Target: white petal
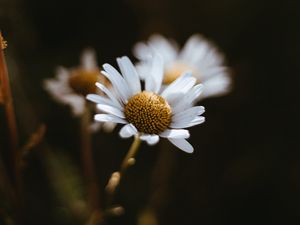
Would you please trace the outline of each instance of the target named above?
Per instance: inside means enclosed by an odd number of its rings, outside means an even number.
[[[72,94],[74,93],[73,89],[69,86],[69,81],[68,83],[70,73],[68,70],[61,66],[56,69],[56,74],[55,78],[53,78],[45,79],[43,83],[44,88],[51,94],[54,99],[60,102],[61,102],[61,97],[67,94]]]
[[[229,92],[231,88],[231,80],[229,76],[222,74],[221,74],[214,77],[212,77],[207,80],[203,82],[204,86],[203,95],[202,93],[201,98],[203,98],[215,96],[219,96],[225,94]]]
[[[182,150],[188,153],[193,153],[194,149],[192,145],[187,141],[184,139],[175,139],[169,138],[168,140],[177,147]]]
[[[185,80],[185,82],[182,82],[176,89],[175,88],[173,93],[169,93],[169,95],[165,98],[172,107],[177,104],[179,103],[177,102],[183,101],[183,100],[187,94],[195,84],[196,82],[196,78],[192,77],[189,77],[191,78]]]
[[[205,122],[205,117],[201,116],[199,116],[197,117],[192,120],[187,120],[189,119],[173,122],[170,124],[170,127],[175,129],[186,128],[194,126],[202,123]]]
[[[117,58],[117,61],[123,76],[124,76],[125,81],[126,81],[129,88],[130,88],[131,94],[132,95],[134,95],[140,92],[141,92],[141,85],[139,76],[134,66],[128,57],[124,56],[121,58]]]
[[[128,122],[123,119],[113,115],[105,114],[96,114],[94,117],[94,118],[96,121],[105,122],[111,122],[125,124]]]
[[[164,70],[163,61],[160,55],[159,54],[155,54],[153,57],[152,66],[150,74],[154,79],[154,89],[152,90],[154,93],[158,93],[161,87],[163,79],[164,74]]]
[[[81,95],[73,94],[68,94],[70,95],[65,95],[60,98],[62,98],[61,101],[66,104],[70,105],[73,115],[78,116],[79,116],[84,112],[85,108],[85,100]]]
[[[96,60],[96,53],[93,49],[89,48],[84,50],[81,56],[81,67],[85,70],[94,70],[98,68]]]
[[[191,77],[190,79],[185,82],[187,83],[183,83],[178,87],[181,93],[186,93],[196,84],[197,80],[195,77]]]
[[[184,59],[188,59],[187,57],[194,51],[196,46],[197,46],[199,42],[197,38],[194,37],[196,36],[191,36],[186,42],[183,47],[180,53],[180,56],[179,57]]]
[[[158,93],[161,87],[162,82],[163,78],[164,72],[163,62],[160,55],[158,54],[154,54],[151,60],[151,65],[149,73],[145,80],[145,89],[146,91],[150,91],[156,93]]]
[[[97,95],[98,94],[89,94],[86,96],[86,100],[87,99],[95,103],[100,104],[104,104],[116,107],[117,108],[119,108],[118,105],[114,104],[114,102],[113,102],[109,99],[105,97]]]
[[[64,82],[68,82],[69,77],[70,73],[68,70],[69,69],[64,68],[63,66],[60,66],[56,68],[56,75],[57,79],[61,82],[63,81]]]
[[[175,122],[181,120],[185,118],[192,118],[200,115],[204,113],[205,112],[205,108],[202,106],[196,106],[194,107],[188,108],[188,109],[177,113],[172,116],[172,122]]]
[[[112,122],[104,122],[102,127],[105,132],[109,133],[113,131],[117,124]]]
[[[176,43],[174,41],[170,40],[167,39],[160,35],[159,35],[155,34],[157,35],[152,35],[149,39],[148,45],[153,52],[160,53],[162,56],[165,64],[166,63],[167,63],[175,60],[177,56],[178,52],[178,47]]]
[[[133,51],[134,56],[140,60],[147,60],[152,57],[153,52],[152,51],[149,46],[144,43],[140,42],[138,43],[134,46]]]
[[[174,102],[176,103],[172,105],[172,110],[173,114],[175,114],[179,112],[181,112],[185,110],[190,107],[191,107],[195,100],[197,100],[202,92],[203,88],[203,85],[201,84],[199,84],[195,86],[180,99]]]
[[[208,66],[201,68],[198,69],[201,70],[201,77],[198,79],[201,80],[203,82],[204,82],[210,79],[210,78],[214,78],[220,76],[228,76],[229,72],[228,73],[228,68],[224,66],[220,66],[212,65],[213,66]]]
[[[118,108],[122,109],[122,107],[120,103],[109,89],[108,89],[102,84],[98,82],[96,82],[96,86],[104,93],[110,98],[108,99],[111,99],[115,104],[116,106],[117,104]]]
[[[204,87],[203,84],[197,84],[197,85],[193,87],[193,89],[188,92],[190,93],[187,93],[187,98],[191,101],[189,102],[194,102],[197,98],[198,100],[198,98],[203,91]]]
[[[121,99],[122,99],[123,103],[127,103],[127,101],[130,97],[130,93],[129,88],[126,82],[119,72],[113,67],[112,66],[108,64],[104,64],[103,67],[105,70],[107,72],[102,74],[107,77],[109,79],[117,93],[119,94]]]
[[[127,138],[132,136],[136,134],[137,134],[138,131],[137,130],[134,125],[130,124],[126,124],[128,125],[123,126],[119,133],[119,135],[123,138]]]
[[[115,107],[104,104],[97,104],[97,108],[102,111],[106,113],[114,115],[121,118],[125,118],[125,116],[123,112]]]
[[[192,85],[193,86],[196,81],[195,78],[193,78],[191,73],[190,72],[186,72],[188,73],[185,73],[178,78],[169,85],[167,87],[161,94],[161,96],[167,100],[169,100],[172,96],[172,94],[176,94],[177,95],[181,93],[183,94],[186,92],[186,89],[182,90],[186,85],[189,85],[189,88],[191,83]],[[185,92],[183,92],[184,90]]]
[[[151,63],[148,61],[150,60],[146,61],[138,62],[139,63],[135,64],[135,67],[141,80],[143,80],[143,81],[149,76],[150,76],[151,67]]]
[[[202,59],[206,54],[208,49],[208,43],[204,38],[199,35],[196,34],[196,35],[191,36],[186,42],[180,54],[179,58],[188,62],[196,64],[195,63],[198,61]]]
[[[169,93],[169,92],[173,92],[175,91],[172,89],[176,89],[177,85],[184,81],[184,80],[189,78],[193,76],[192,75],[191,73],[184,73],[184,74],[177,78],[177,79],[167,86],[167,88],[161,93],[162,97],[166,97]]]
[[[54,99],[61,102],[61,97],[67,94],[71,94],[74,92],[65,84],[68,82],[62,82],[58,80],[54,79],[46,79],[44,82],[44,89],[48,91]]]
[[[185,138],[189,138],[190,135],[188,130],[180,129],[168,129],[158,135],[165,138],[172,138],[176,139],[181,138],[179,139]]]
[[[203,51],[196,52],[198,51],[194,51],[192,62],[193,64],[197,65],[199,69],[204,70],[204,71],[210,68],[218,67],[222,65],[224,61],[224,57],[223,56],[215,47],[210,44],[206,43],[202,43],[198,48],[200,51],[200,49]]]
[[[154,79],[152,75],[148,74],[145,79],[145,90],[148,91],[153,92],[151,91],[155,89],[155,83]]]
[[[153,145],[157,143],[159,141],[159,137],[160,136],[156,135],[144,134],[146,135],[142,135],[141,134],[140,139],[146,141],[149,145]]]

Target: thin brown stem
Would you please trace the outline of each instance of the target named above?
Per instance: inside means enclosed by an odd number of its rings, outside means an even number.
[[[95,167],[93,157],[92,147],[91,134],[89,128],[91,116],[88,107],[86,107],[85,111],[81,117],[81,152],[83,164],[84,174],[87,181],[87,185],[88,191],[87,190],[88,198],[88,202],[92,210],[99,209],[100,207],[99,198],[100,198],[98,182],[97,181],[97,177],[95,171]]]
[[[8,72],[5,59],[4,53],[3,51],[6,46],[6,41],[5,43],[3,39],[0,31],[0,40],[1,44],[0,49],[1,47],[0,54],[0,80],[1,102],[3,103],[5,114],[7,124],[9,139],[9,146],[12,157],[11,158],[14,177],[13,181],[16,187],[16,192],[19,193],[21,189],[20,184],[21,186],[21,180],[20,175],[21,177],[20,164],[20,153],[18,149],[18,135],[16,119],[15,112],[13,104],[13,100],[11,92]]]

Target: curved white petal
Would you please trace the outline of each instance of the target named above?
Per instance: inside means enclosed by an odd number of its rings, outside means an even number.
[[[187,84],[195,82],[195,78],[193,78],[191,73],[187,72],[189,73],[185,73],[178,78],[169,85],[167,87],[161,94],[161,96],[167,100],[171,97],[172,94],[179,94],[177,93],[182,91],[179,89],[183,87]]]
[[[203,59],[207,53],[208,49],[209,51],[209,46],[207,41],[202,37],[199,35],[193,35],[187,40],[180,54],[179,58],[188,62],[195,64],[199,61]]]
[[[190,136],[189,131],[184,129],[168,129],[158,135],[165,138],[172,138],[176,139],[181,138],[179,139],[185,138],[189,138]]]
[[[140,138],[141,140],[146,141],[149,145],[153,145],[157,143],[159,140],[159,136],[157,135],[143,134],[145,135],[141,135]]]
[[[153,57],[153,63],[150,74],[154,79],[155,86],[153,91],[154,93],[158,93],[161,87],[163,79],[164,73],[164,68],[163,61],[160,55],[159,54],[155,54]]]
[[[191,36],[186,42],[183,47],[179,55],[179,58],[182,60],[190,61],[191,57],[196,48],[198,51],[197,47],[199,44],[199,40],[197,36]]]
[[[105,71],[103,74],[105,76],[109,79],[117,93],[119,94],[121,99],[122,99],[123,103],[127,103],[127,101],[130,97],[130,93],[129,88],[126,82],[119,72],[113,67],[109,64],[104,64],[103,67]]]
[[[203,85],[201,84],[199,84],[195,86],[189,91],[180,99],[176,100],[174,105],[172,105],[172,113],[175,114],[179,112],[181,112],[192,106],[193,102],[198,99],[203,90]]]
[[[168,138],[169,141],[177,147],[182,150],[188,153],[193,153],[194,149],[192,145],[187,141],[184,139],[176,139]]]
[[[145,89],[146,91],[150,91],[156,93],[158,93],[161,87],[163,78],[164,72],[163,62],[160,55],[158,54],[154,54],[151,61],[151,65],[149,74],[145,79]]]
[[[118,106],[119,109],[122,109],[123,108],[120,103],[110,90],[107,88],[102,84],[98,82],[96,82],[96,86],[104,93],[107,95],[109,99],[114,102],[116,106]]]
[[[188,109],[177,113],[172,116],[172,122],[180,121],[181,120],[185,118],[192,118],[200,115],[204,113],[205,112],[205,108],[202,106],[196,106],[194,107],[188,108]]]
[[[124,56],[120,58],[117,58],[117,62],[124,77],[125,81],[126,81],[129,88],[130,88],[131,94],[132,95],[134,95],[140,92],[141,92],[141,85],[139,76],[134,66],[128,57]]]
[[[127,124],[127,121],[123,119],[113,115],[105,114],[96,114],[94,117],[94,118],[96,121],[105,122],[112,122],[116,123]]]
[[[191,120],[187,119],[179,121],[173,122],[170,124],[170,127],[175,129],[186,128],[194,126],[202,123],[205,122],[205,117],[201,116],[197,116],[197,117]]]
[[[136,134],[137,134],[138,131],[137,130],[134,125],[130,124],[126,124],[126,125],[122,127],[119,133],[119,135],[123,138],[127,138],[132,136]]]
[[[123,112],[115,107],[104,104],[97,104],[97,108],[101,111],[105,112],[106,113],[114,115],[121,118],[125,118],[125,116]]]
[[[105,97],[97,95],[98,94],[89,94],[86,96],[86,100],[87,99],[95,103],[100,104],[104,104],[116,107],[117,109],[118,107],[118,105],[117,105],[109,99]]]
[[[190,102],[193,102],[198,99],[201,93],[203,92],[204,86],[203,84],[198,84],[192,88],[187,94],[187,100],[188,98]]]

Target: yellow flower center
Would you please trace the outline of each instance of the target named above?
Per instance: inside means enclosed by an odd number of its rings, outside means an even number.
[[[97,89],[97,86],[96,88],[95,83],[100,81],[101,77],[100,78],[101,74],[98,70],[93,70],[89,71],[81,69],[77,69],[72,71],[69,80],[69,84],[72,89],[77,93],[85,96],[86,95],[90,93],[96,93]]]
[[[171,122],[172,113],[171,108],[165,99],[158,95],[151,92],[144,91],[137,94],[130,98],[128,102],[125,106],[124,111],[126,119],[136,127],[139,132],[150,134],[158,134],[167,129]]]
[[[175,80],[185,72],[190,71],[188,72],[192,72],[193,75],[199,74],[199,71],[194,67],[184,63],[180,62],[176,62],[166,68],[165,70],[163,83],[165,84],[169,84],[171,83]]]

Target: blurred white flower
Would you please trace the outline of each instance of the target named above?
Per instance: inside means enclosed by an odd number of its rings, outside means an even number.
[[[81,55],[80,66],[75,68],[67,69],[63,67],[58,67],[57,69],[55,78],[49,78],[44,81],[44,87],[56,101],[70,106],[73,116],[80,116],[84,113],[86,105],[86,101],[85,96],[89,93],[97,93],[102,94],[95,85],[96,82],[101,82],[108,86],[110,85],[107,81],[105,77],[101,74],[98,66],[96,60],[96,54],[94,50],[89,48],[84,50]],[[111,123],[103,124],[98,123],[94,123],[90,127],[91,131],[95,131],[102,127],[103,127],[105,131],[111,131],[116,125]]]
[[[151,61],[153,58],[153,54],[160,54],[163,60],[164,66],[164,75],[163,84],[169,84],[177,78],[184,72],[190,71],[197,80],[197,83],[201,83],[204,85],[203,92],[198,100],[209,97],[222,95],[230,91],[231,85],[231,78],[229,75],[228,70],[224,65],[224,58],[214,45],[199,34],[195,34],[189,38],[181,51],[177,44],[173,41],[165,38],[159,35],[154,35],[150,37],[148,42],[146,43],[141,42],[136,44],[133,50],[134,54],[141,62],[137,64],[137,68],[143,79],[149,75],[148,72],[151,65]]]
[[[107,114],[95,114],[95,121],[106,122],[111,122],[125,124],[122,128],[119,133],[122,138],[127,138],[135,135],[139,135],[140,139],[145,141],[149,144],[155,144],[159,141],[159,137],[167,138],[169,141],[182,150],[189,153],[193,153],[193,148],[186,140],[190,135],[188,130],[184,129],[204,122],[204,117],[200,116],[204,111],[204,107],[200,106],[193,106],[193,102],[198,98],[202,91],[202,84],[196,84],[196,80],[191,73],[185,73],[162,90],[161,88],[163,77],[163,66],[162,59],[157,55],[153,58],[149,73],[148,71],[149,76],[145,77],[145,88],[142,88],[140,78],[133,64],[127,57],[117,58],[117,62],[121,72],[121,74],[113,67],[108,64],[104,64],[102,74],[106,76],[112,85],[112,90],[107,89],[102,83],[97,83],[97,87],[107,95],[103,96],[92,94],[87,95],[87,99],[96,103],[99,108]]]

